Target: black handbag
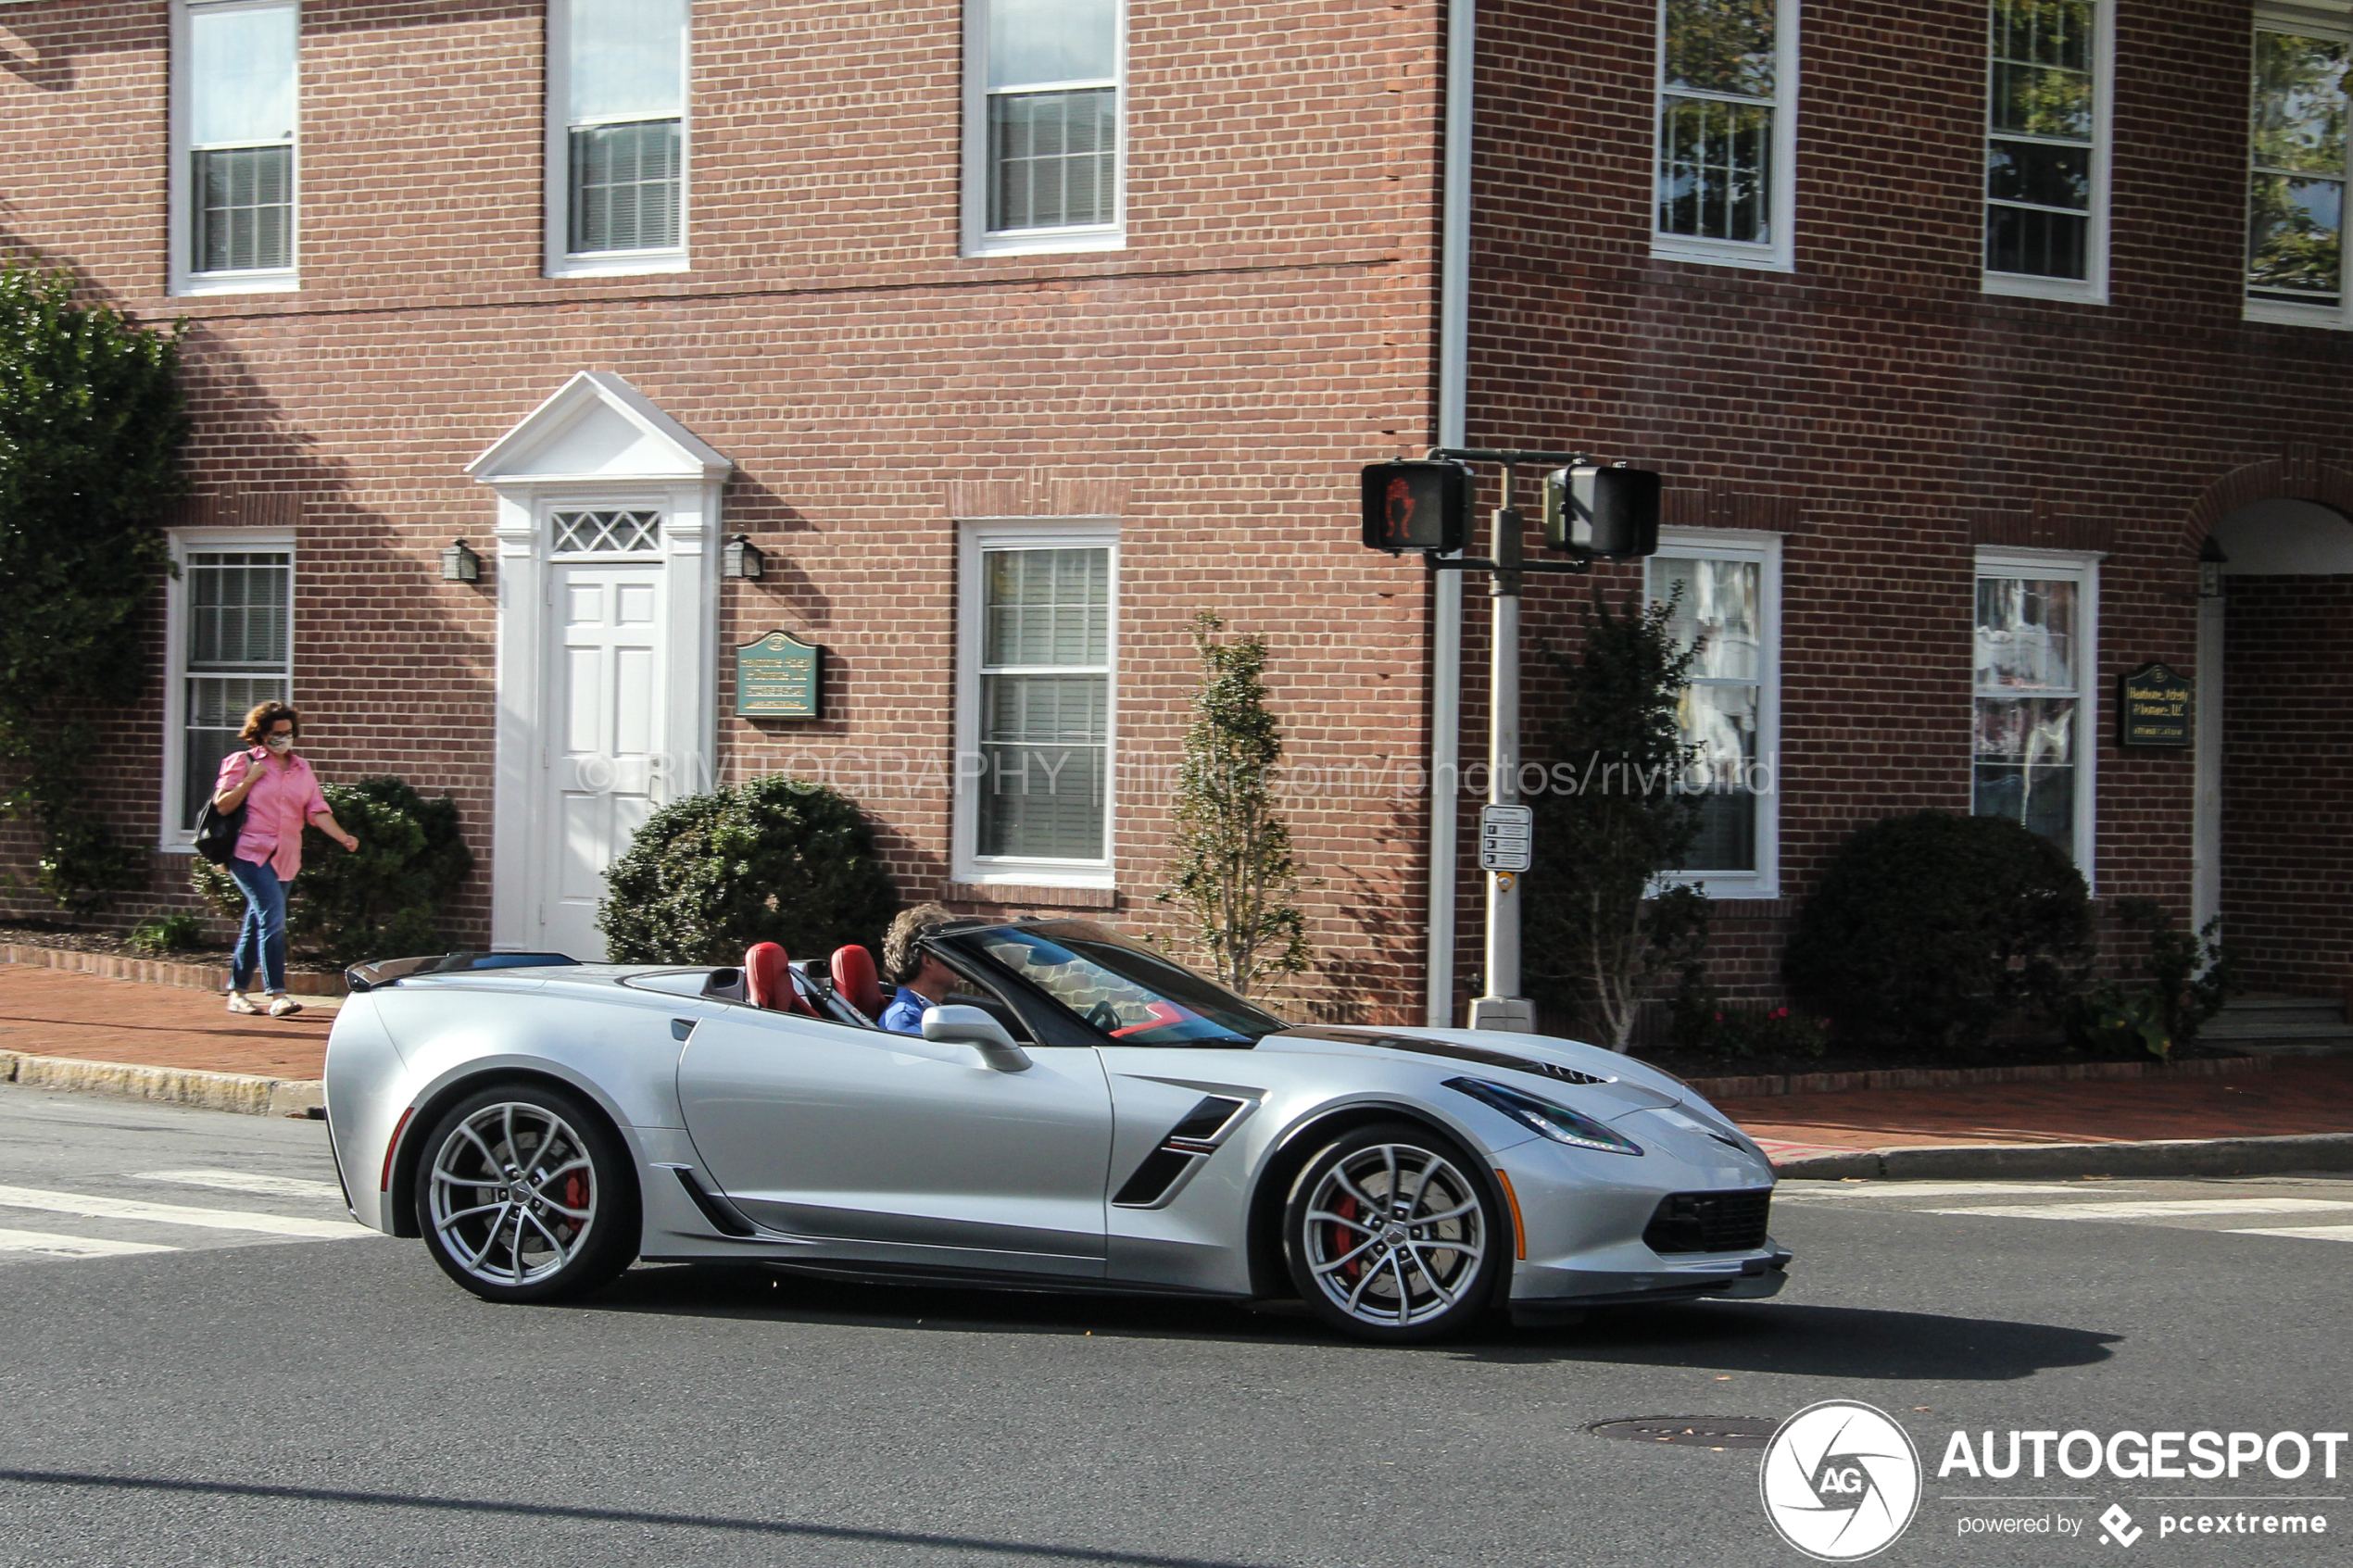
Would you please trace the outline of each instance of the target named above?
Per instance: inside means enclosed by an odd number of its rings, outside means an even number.
[[[225,865],[233,856],[245,821],[247,807],[244,803],[233,811],[222,813],[208,797],[201,809],[196,824],[194,847],[197,853],[215,865]]]

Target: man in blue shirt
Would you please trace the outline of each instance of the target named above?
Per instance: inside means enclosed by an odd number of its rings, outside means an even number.
[[[942,905],[929,903],[904,909],[893,920],[884,941],[884,976],[898,988],[877,1022],[885,1031],[921,1036],[924,1010],[938,1004],[955,988],[957,976],[944,962],[921,946],[923,939],[953,916]]]

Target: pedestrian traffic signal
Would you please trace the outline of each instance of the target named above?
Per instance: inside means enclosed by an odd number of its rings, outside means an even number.
[[[1607,558],[1642,558],[1655,554],[1658,546],[1661,476],[1655,471],[1617,465],[1579,465],[1548,473],[1544,485],[1544,538],[1547,548]]]
[[[1471,503],[1471,472],[1466,466],[1452,461],[1402,460],[1369,465],[1362,470],[1362,534],[1364,546],[1396,555],[1407,551],[1450,553],[1464,548]]]

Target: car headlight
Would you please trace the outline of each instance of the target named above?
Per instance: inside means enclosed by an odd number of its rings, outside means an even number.
[[[1446,1086],[1476,1098],[1541,1135],[1558,1143],[1596,1151],[1641,1156],[1642,1148],[1603,1123],[1546,1099],[1501,1084],[1467,1078],[1446,1080]]]

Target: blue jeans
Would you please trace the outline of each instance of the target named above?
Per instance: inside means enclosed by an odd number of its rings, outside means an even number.
[[[287,884],[279,879],[272,867],[246,860],[233,854],[224,867],[245,895],[246,908],[232,961],[231,989],[241,992],[249,988],[258,962],[264,971],[267,989],[273,994],[285,990]]]

